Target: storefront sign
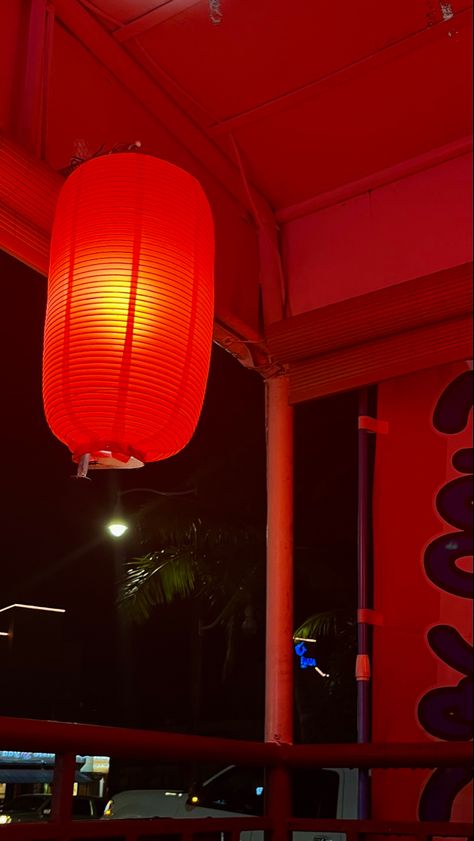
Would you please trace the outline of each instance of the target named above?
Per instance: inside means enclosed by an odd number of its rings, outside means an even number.
[[[430,369],[380,384],[378,391],[378,417],[388,423],[388,434],[377,436],[374,496],[374,607],[383,617],[383,625],[374,628],[373,675],[373,741],[398,742],[472,739],[472,404],[472,369],[466,362]],[[453,768],[430,771],[372,771],[374,817],[384,819],[471,820],[470,774],[464,769]]]

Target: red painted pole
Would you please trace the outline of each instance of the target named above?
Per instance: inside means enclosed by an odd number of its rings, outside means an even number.
[[[280,765],[266,770],[265,785],[266,790],[265,797],[266,816],[271,817],[273,829],[271,836],[272,841],[290,841],[291,835],[288,828],[292,813],[291,790],[289,771],[286,767]]]
[[[276,377],[266,382],[267,434],[267,580],[266,603],[266,688],[265,711],[265,742],[290,745],[293,740],[293,665],[292,661],[293,607],[293,410],[289,403],[288,377]],[[267,798],[267,814],[272,818],[274,827],[273,841],[289,841],[288,820],[291,815],[291,801],[290,782],[287,768],[276,768],[268,775]]]
[[[369,449],[368,436],[372,433],[359,425],[358,434],[358,608],[356,678],[357,682],[357,743],[370,743],[371,733],[371,694],[370,671],[370,653],[371,645],[369,624],[361,618],[361,612],[370,608],[369,583]],[[369,769],[359,769],[358,804],[358,819],[366,819],[370,817],[370,801],[371,795]],[[369,412],[369,400],[368,391],[366,387],[359,393],[359,416],[367,416]]]
[[[47,0],[31,0],[25,5],[26,25],[26,37],[22,45],[21,62],[21,88],[16,106],[15,135],[18,141],[32,153],[39,155],[44,145],[42,134],[44,126],[48,78],[52,31],[52,10]]]
[[[267,380],[267,588],[266,611],[266,673],[265,742],[293,743],[293,685],[292,652],[293,612],[293,410],[288,401],[288,380],[285,376]]]

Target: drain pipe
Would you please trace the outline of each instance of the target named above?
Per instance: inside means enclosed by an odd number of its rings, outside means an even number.
[[[369,508],[369,487],[368,440],[369,430],[366,422],[368,418],[368,389],[361,389],[359,397],[358,442],[358,590],[356,674],[357,686],[357,743],[369,743],[371,736],[370,718],[371,714],[370,703],[371,699],[370,670],[370,644],[369,625],[366,620],[369,607],[369,548],[368,544],[369,534],[368,512]],[[358,804],[358,817],[361,821],[370,817],[370,779],[368,769],[359,769]]]

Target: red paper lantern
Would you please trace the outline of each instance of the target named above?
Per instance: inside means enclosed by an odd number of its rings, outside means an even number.
[[[182,449],[192,437],[202,406],[208,373],[213,329],[213,277],[214,243],[212,215],[202,188],[191,175],[169,163],[147,155],[127,153],[96,157],[78,167],[63,185],[58,201],[52,235],[43,363],[43,393],[46,419],[55,436],[69,447],[76,462],[84,458],[96,467],[132,467],[167,458]]]

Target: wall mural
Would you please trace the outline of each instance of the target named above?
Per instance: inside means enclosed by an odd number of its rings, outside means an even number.
[[[388,423],[388,434],[377,434],[374,491],[374,607],[381,615],[383,624],[374,628],[373,665],[373,741],[401,742],[472,740],[472,583],[472,398],[473,372],[470,363],[452,363],[379,384],[377,416]],[[374,818],[440,820],[471,820],[471,774],[464,768],[374,771],[372,775]]]

